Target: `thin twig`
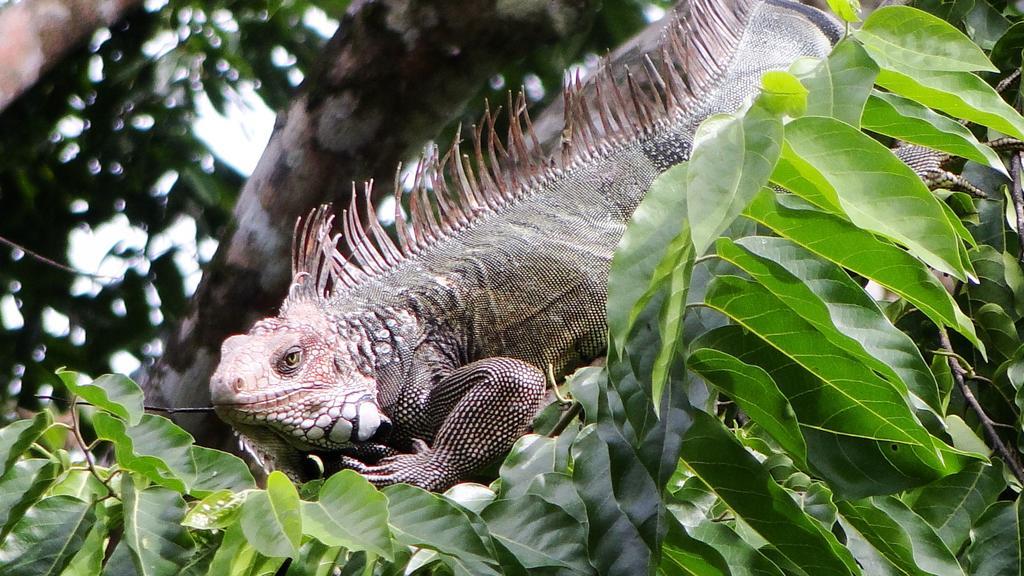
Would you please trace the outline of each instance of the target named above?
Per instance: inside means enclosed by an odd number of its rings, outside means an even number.
[[[579,414],[582,408],[582,404],[576,401],[563,414],[559,420],[548,434],[549,437],[555,437],[561,434],[568,426]]]
[[[97,280],[105,280],[118,281],[124,278],[122,277],[103,275],[85,272],[71,267],[55,261],[10,240],[0,235],[0,243],[12,248],[20,251],[32,258],[59,270]]]
[[[202,407],[186,407],[172,408],[149,405],[144,405],[145,410],[172,414],[181,413],[209,413],[215,410],[212,406]],[[38,399],[48,400],[67,403],[71,400],[54,396],[38,394],[34,396]],[[86,406],[95,406],[87,402],[79,400],[76,404]]]
[[[1010,191],[1016,218],[1016,228],[1018,239],[1019,248],[1018,261],[1024,264],[1024,192],[1022,192],[1021,171],[1021,164],[1024,159],[1024,153],[1018,152],[1011,156],[1010,166],[1011,172],[1012,182]]]
[[[1024,486],[1024,471],[1014,455],[1001,439],[995,429],[995,424],[983,409],[965,381],[966,372],[954,354],[949,354],[948,361],[951,371],[960,390],[968,404],[980,420],[988,438],[992,445],[1006,463],[1020,483]],[[939,328],[940,341],[943,349],[952,353],[952,348],[947,331],[943,328]]]
[[[71,412],[72,424],[71,430],[75,439],[83,453],[86,463],[92,475],[104,485],[108,490],[110,495],[117,497],[108,479],[101,476],[95,466],[92,460],[92,454],[80,432],[80,424],[77,411],[77,398],[72,395],[70,414]]]

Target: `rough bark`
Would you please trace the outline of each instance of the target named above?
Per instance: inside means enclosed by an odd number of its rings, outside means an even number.
[[[183,320],[167,338],[165,353],[144,379],[149,403],[173,406],[201,406],[209,404],[208,380],[218,360],[221,342],[229,335],[246,331],[254,321],[276,312],[289,284],[289,250],[294,221],[309,209],[325,201],[347,206],[352,182],[374,178],[378,186],[390,186],[396,164],[411,155],[455,117],[494,72],[544,45],[556,43],[582,29],[597,7],[592,0],[529,0],[521,2],[448,0],[428,3],[411,0],[381,0],[355,3],[322,54],[319,70],[313,71],[288,109],[280,113],[270,143],[236,203],[232,227],[226,231]],[[214,415],[177,418],[202,444],[231,448],[231,433]]]
[[[110,25],[120,19],[126,11],[141,3],[140,0],[28,0],[0,9],[0,111],[4,110],[11,102],[36,82],[44,72],[57,62],[70,50],[99,28]]]

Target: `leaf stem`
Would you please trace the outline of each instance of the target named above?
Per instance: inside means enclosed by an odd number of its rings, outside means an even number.
[[[582,409],[582,404],[575,400],[570,407],[563,414],[548,434],[548,437],[556,437],[562,433],[568,426],[580,413]]]
[[[58,459],[54,454],[38,443],[34,442],[31,446],[31,449],[35,450],[48,459],[53,461],[57,461]]]
[[[957,385],[968,404],[978,417],[985,431],[989,441],[1005,462],[1019,482],[1024,486],[1024,470],[1014,455],[1003,442],[995,428],[995,424],[984,410],[965,381],[965,377],[967,373],[958,360],[959,356],[953,352],[951,343],[945,328],[939,327],[939,333],[940,341],[943,349],[947,352],[948,362]]]
[[[111,495],[115,494],[113,489],[108,480],[102,477],[96,468],[92,459],[92,454],[81,433],[78,411],[78,396],[72,395],[70,400],[71,408],[70,412],[72,420],[71,431],[78,445],[83,452],[84,457],[90,473],[100,481],[109,491]]]

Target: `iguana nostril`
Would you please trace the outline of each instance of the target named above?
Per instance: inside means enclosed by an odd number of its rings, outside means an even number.
[[[232,381],[231,386],[234,392],[238,393],[244,390],[244,381],[242,377],[237,377]]]

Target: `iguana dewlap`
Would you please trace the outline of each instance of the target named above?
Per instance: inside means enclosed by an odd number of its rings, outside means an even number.
[[[735,111],[756,94],[764,71],[786,68],[800,56],[825,57],[842,33],[841,25],[821,12],[787,0],[696,0],[681,8],[680,20],[671,25],[648,73],[656,91],[643,92],[631,80],[619,86],[604,72],[590,91],[577,83],[566,89],[566,127],[562,152],[553,161],[542,156],[533,140],[522,99],[516,103],[506,145],[495,138],[493,120],[487,114],[471,155],[463,155],[457,145],[445,158],[420,164],[410,204],[411,227],[396,209],[399,243],[392,242],[378,224],[367,200],[363,219],[354,205],[341,217],[342,256],[327,208],[318,209],[297,228],[293,252],[293,286],[278,315],[258,322],[246,335],[230,337],[223,345],[221,362],[210,383],[216,411],[239,431],[268,464],[305,480],[319,472],[308,454],[316,454],[328,472],[352,467],[378,485],[403,482],[441,491],[504,454],[527,429],[544,393],[548,366],[560,376],[605,352],[607,281],[612,254],[634,209],[658,174],[689,157],[692,133],[710,114]]]

